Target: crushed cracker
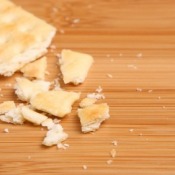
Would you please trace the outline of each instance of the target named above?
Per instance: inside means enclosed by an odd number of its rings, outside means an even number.
[[[113,143],[112,144],[115,146],[119,145],[117,144],[119,143],[115,140],[111,142]]]
[[[107,163],[108,165],[112,164],[113,161],[112,160],[108,160]]]
[[[104,94],[96,93],[89,93],[91,94],[87,94],[87,98],[91,98],[100,99],[105,99],[105,98]]]
[[[96,92],[101,93],[103,90],[101,86],[98,86],[97,90],[96,88]]]
[[[6,128],[2,131],[5,133],[9,133],[9,130],[10,129]]]
[[[141,92],[144,90],[140,88],[136,88],[136,91]]]
[[[83,169],[86,170],[87,170],[87,165],[83,165]]]

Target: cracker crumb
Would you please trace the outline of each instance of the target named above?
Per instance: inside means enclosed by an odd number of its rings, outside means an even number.
[[[57,143],[57,147],[58,149],[62,149],[67,150],[65,149],[69,148],[69,144],[64,143],[66,144],[59,143],[58,145]]]
[[[141,58],[143,56],[142,53],[138,53],[136,56],[136,57]]]
[[[113,57],[111,60],[110,58],[110,62],[114,62],[114,61]]]
[[[137,66],[133,65],[134,64],[131,64],[127,65],[128,67],[129,68],[137,69]]]
[[[9,133],[9,130],[10,129],[6,128],[2,131],[5,133]]]
[[[0,87],[0,92],[2,90]]]
[[[108,160],[107,163],[108,165],[112,164],[113,161],[112,160]]]
[[[166,109],[166,107],[164,106],[161,107],[164,109]]]
[[[91,94],[87,94],[87,98],[93,98],[98,100],[99,99],[105,99],[105,98],[104,94],[96,93],[89,93]]]
[[[79,23],[80,21],[80,19],[78,18],[75,19],[74,18],[72,22],[75,24]]]
[[[140,132],[139,136],[143,136],[142,132],[141,134]]]
[[[108,58],[112,56],[109,54],[107,54],[106,57],[108,57]]]
[[[99,93],[101,93],[103,90],[101,86],[98,86],[98,87],[95,91]]]
[[[159,99],[161,99],[160,95],[158,98]]]
[[[65,31],[64,29],[60,29],[59,31],[62,35],[63,33],[64,35]]]
[[[3,97],[5,95],[1,94],[0,93],[0,97]]]
[[[87,170],[87,165],[83,165],[83,169],[86,170]]]
[[[136,88],[136,91],[141,92],[144,90],[141,88]]]
[[[116,151],[117,150],[113,149],[110,151],[110,153],[113,159],[114,158],[116,157]]]
[[[128,132],[133,132],[135,130],[132,128],[128,130],[130,131]]]
[[[31,158],[30,154],[27,158],[30,160]]]
[[[10,83],[6,83],[5,86],[7,87],[11,87],[13,85]]]
[[[60,123],[61,120],[60,120],[56,118],[52,120],[54,121],[53,122],[56,124]]]
[[[118,142],[115,140],[113,140],[112,143],[115,147],[116,146],[118,145]]]
[[[123,54],[121,53],[119,53],[119,56],[123,56]]]
[[[58,53],[54,56],[56,56],[56,58],[60,59],[61,58],[61,54],[59,53]]]
[[[114,77],[110,74],[108,74],[106,75],[110,78],[112,78]]]
[[[154,91],[150,89],[149,91],[148,89],[148,93],[152,93]]]
[[[58,12],[58,9],[55,7],[53,7],[52,10],[55,14],[56,13]]]

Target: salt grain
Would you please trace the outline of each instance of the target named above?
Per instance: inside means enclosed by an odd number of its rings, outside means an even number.
[[[5,133],[9,133],[9,130],[10,129],[6,128],[2,131]]]
[[[116,151],[117,150],[113,149],[110,151],[110,153],[113,159],[114,158],[116,157]]]
[[[113,161],[112,160],[108,160],[107,163],[108,165],[112,164]]]
[[[110,74],[108,74],[106,75],[110,78],[112,78],[114,77]]]

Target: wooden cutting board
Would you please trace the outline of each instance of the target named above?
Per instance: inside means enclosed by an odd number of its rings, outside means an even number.
[[[84,174],[93,175],[175,175],[175,0],[169,0],[79,0],[12,0],[16,3],[41,18],[56,26],[58,31],[53,43],[57,48],[55,52],[50,51],[47,55],[48,59],[48,70],[50,73],[46,79],[52,82],[57,76],[59,71],[57,65],[56,53],[60,53],[61,49],[66,48],[78,51],[86,52],[94,56],[95,62],[85,82],[81,86],[62,85],[64,89],[83,92],[81,98],[85,97],[87,93],[93,92],[100,84],[107,99],[100,102],[107,102],[110,106],[110,110],[111,118],[103,124],[101,128],[97,132],[89,134],[82,134],[80,130],[80,124],[76,114],[78,102],[74,105],[72,113],[61,121],[65,130],[69,135],[69,139],[65,142],[70,144],[70,148],[66,150],[59,150],[55,147],[47,148],[42,146],[41,143],[46,131],[42,131],[41,128],[27,123],[21,126],[16,126],[8,124],[0,123],[0,175],[39,175],[43,174],[52,175],[80,175]],[[0,82],[1,92],[4,96],[0,98],[0,102],[7,100],[15,100],[15,102],[20,103],[17,99],[12,88],[9,83],[13,84],[16,76],[20,76],[20,74],[16,74],[12,77],[8,78],[0,77]],[[110,157],[110,151],[115,148],[117,152],[116,158]],[[119,143],[115,147],[111,142],[115,140]],[[3,132],[4,128],[8,128],[10,132],[6,133]],[[111,165],[107,164],[107,160],[112,160]],[[82,169],[83,165],[87,165],[87,170]],[[112,75],[111,79],[108,74]]]

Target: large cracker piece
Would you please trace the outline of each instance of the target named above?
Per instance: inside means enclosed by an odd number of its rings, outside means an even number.
[[[56,91],[51,91],[40,93],[39,93],[34,97],[30,100],[31,105],[35,108],[39,110],[43,111],[58,117],[63,117],[71,112],[73,103],[76,101],[80,98],[80,93],[63,91],[64,90],[54,90]]]
[[[83,83],[93,62],[93,57],[90,55],[73,51],[69,50],[62,50],[61,54],[61,58],[60,58],[59,62],[61,66],[60,68],[63,75],[63,79],[65,84],[70,83],[72,83],[76,85],[80,83]]]
[[[19,78],[16,78],[16,84],[14,85],[15,93],[18,97],[20,100],[24,101],[28,101],[38,93],[48,91],[50,86],[50,82],[45,81],[41,80],[37,80],[31,81],[23,77]]]
[[[56,32],[56,29],[52,26],[48,24],[44,21],[36,17],[30,13],[21,8],[22,7],[17,6],[10,1],[6,0],[0,0],[0,74],[6,76],[11,76],[14,72],[18,70],[26,64],[30,62],[35,60],[47,52],[47,48],[50,44],[52,39]]]
[[[33,62],[27,64],[19,70],[23,73],[23,74],[25,77],[30,78],[34,78],[44,80],[45,78],[45,74],[47,66],[47,58],[45,57],[43,57]]]
[[[88,132],[97,130],[100,126],[102,122],[110,117],[109,112],[109,107],[106,103],[102,103],[100,104],[94,104],[90,106],[86,107],[82,109],[78,109],[78,117],[80,118],[80,122],[82,127],[82,132]]]

